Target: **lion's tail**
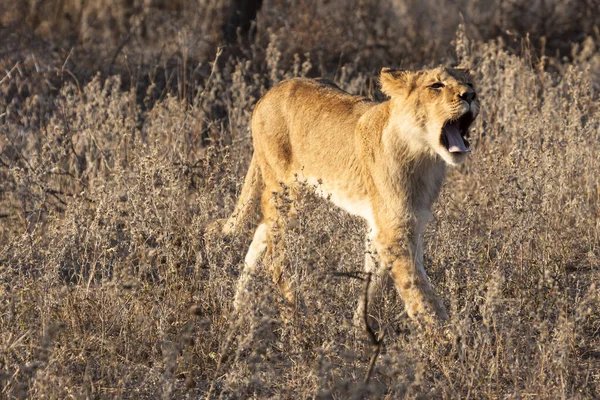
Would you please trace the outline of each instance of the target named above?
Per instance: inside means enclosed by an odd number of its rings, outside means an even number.
[[[221,230],[222,234],[227,235],[238,232],[251,223],[251,217],[259,212],[260,198],[264,188],[264,184],[261,172],[256,157],[254,153],[247,174],[245,178],[241,193],[235,208],[230,216],[225,222]]]

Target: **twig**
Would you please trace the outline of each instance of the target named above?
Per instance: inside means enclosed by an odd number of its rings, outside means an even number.
[[[241,318],[237,309],[234,314],[234,322],[232,321],[233,326],[232,327],[224,341],[217,362],[216,368],[214,372],[213,379],[210,386],[205,398],[207,400],[209,400],[213,392],[215,384],[219,376],[219,372],[233,341],[240,327],[241,323]]]
[[[203,90],[196,95],[193,106],[194,110],[200,103],[201,98],[202,99],[211,80],[215,72],[219,58],[223,51],[223,47],[219,47],[216,53],[215,58],[212,64],[211,72],[205,83]],[[180,135],[190,114],[186,112],[183,120],[177,133],[176,137],[178,142],[181,135]],[[184,78],[183,84],[185,89],[186,82]],[[166,83],[165,89],[166,91],[169,82]]]
[[[64,73],[65,72],[72,77],[75,82],[78,89],[78,92],[80,96],[81,96],[83,92],[82,91],[78,80],[76,77],[69,69],[63,68],[60,73]]]
[[[13,67],[13,68],[8,71],[5,76],[1,81],[0,79],[0,84],[4,83],[4,82],[8,77],[8,79],[12,79],[12,77],[11,73],[16,69],[18,70],[19,60]]]
[[[366,385],[369,381],[371,376],[377,359],[381,351],[382,346],[383,336],[378,339],[375,333],[368,323],[368,309],[369,289],[371,281],[372,275],[370,271],[365,279],[365,289],[363,299],[363,318],[364,326],[371,343],[373,350],[365,376],[364,381]]]
[[[78,80],[74,74],[74,73],[70,71],[67,67],[67,64],[69,61],[74,52],[74,47],[72,47],[64,61],[62,66],[60,69],[56,68],[57,75],[60,72],[61,79],[64,81],[64,73],[66,72],[75,82],[80,96],[82,95],[82,91]]]
[[[62,66],[61,71],[64,71],[68,62],[70,58],[73,53],[74,49],[74,47],[72,47],[64,62]]]
[[[336,272],[330,272],[329,274],[335,277],[346,277],[364,281],[367,279],[360,276],[365,274],[365,272],[360,271],[344,272],[340,272],[334,271]],[[367,274],[370,276],[370,273]]]
[[[205,82],[204,87],[201,91],[196,94],[196,97],[194,101],[194,108],[198,106],[203,98],[207,88],[211,81],[217,68],[219,58],[222,54],[224,47],[219,47],[217,50],[214,61],[212,63],[211,71],[209,76]]]

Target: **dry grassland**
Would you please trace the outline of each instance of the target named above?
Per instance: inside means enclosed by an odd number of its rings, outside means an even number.
[[[178,1],[100,0],[0,1],[0,398],[307,398],[590,399],[600,397],[600,42],[598,1],[348,0],[265,0],[251,34],[219,51],[228,2],[217,0]],[[252,151],[249,121],[256,100],[277,81],[294,76],[325,76],[350,92],[382,99],[375,77],[382,66],[415,68],[460,63],[474,67],[483,110],[472,132],[474,152],[465,166],[451,170],[426,234],[426,267],[451,316],[445,327],[422,332],[402,313],[403,303],[392,290],[370,307],[384,344],[368,383],[363,382],[372,351],[367,335],[353,327],[352,316],[364,282],[351,276],[363,268],[365,225],[308,192],[298,205],[300,224],[285,237],[293,270],[287,272],[301,294],[301,303],[290,317],[264,268],[252,278],[250,301],[240,315],[232,311],[232,299],[249,236],[204,240],[203,226],[233,210]]]

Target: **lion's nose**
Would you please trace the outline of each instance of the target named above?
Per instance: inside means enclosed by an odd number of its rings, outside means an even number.
[[[459,95],[460,98],[470,103],[476,98],[476,93],[473,91],[469,91]]]

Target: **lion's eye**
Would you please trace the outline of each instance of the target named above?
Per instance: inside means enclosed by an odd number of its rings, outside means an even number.
[[[430,88],[435,89],[439,89],[444,87],[445,86],[444,83],[440,82],[436,82],[429,86]]]

